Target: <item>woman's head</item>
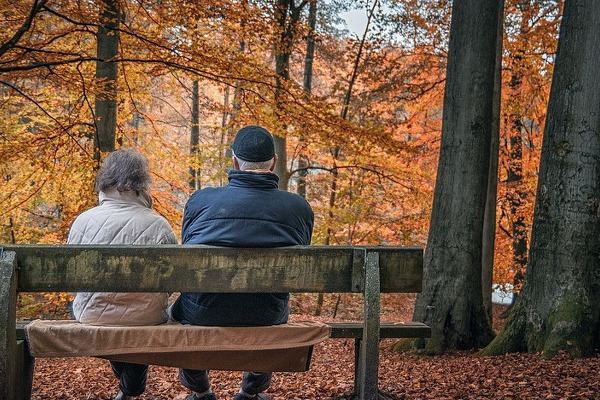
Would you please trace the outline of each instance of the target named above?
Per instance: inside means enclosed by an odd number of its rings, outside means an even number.
[[[148,160],[142,155],[132,148],[126,148],[111,152],[104,160],[96,178],[96,190],[105,192],[111,189],[115,189],[120,192],[127,191],[134,191],[138,194],[143,191],[147,191],[151,182],[151,178],[149,173]]]

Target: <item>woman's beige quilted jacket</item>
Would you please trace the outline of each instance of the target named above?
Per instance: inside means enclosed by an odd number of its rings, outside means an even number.
[[[80,214],[72,224],[68,237],[67,244],[125,244],[140,245],[177,244],[177,239],[167,220],[151,210],[152,202],[150,196],[145,192],[138,195],[134,192],[120,192],[113,190],[99,193],[99,205]],[[78,292],[73,303],[73,312],[76,319],[82,323],[97,325],[154,325],[166,322],[167,293],[120,293],[98,292]]]

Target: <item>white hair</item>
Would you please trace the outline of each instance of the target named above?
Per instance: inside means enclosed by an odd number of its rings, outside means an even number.
[[[236,156],[232,150],[232,155],[237,161],[239,166],[239,170],[243,171],[264,170],[270,169],[273,163],[274,157],[269,160],[265,161],[255,162],[243,160]]]

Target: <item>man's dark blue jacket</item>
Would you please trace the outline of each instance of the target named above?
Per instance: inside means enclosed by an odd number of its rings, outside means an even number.
[[[273,173],[262,173],[233,170],[229,172],[229,184],[224,187],[202,189],[194,193],[185,206],[182,230],[182,244],[201,244],[231,247],[259,247],[263,248],[310,244],[314,221],[314,214],[306,200],[297,195],[278,189],[278,176]],[[173,317],[183,323],[202,325],[242,326],[282,324],[286,322],[289,314],[288,303],[289,293],[182,293],[173,306]]]

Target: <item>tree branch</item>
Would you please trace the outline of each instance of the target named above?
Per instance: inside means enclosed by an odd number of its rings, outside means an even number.
[[[44,7],[48,0],[40,0],[42,1],[35,0],[29,15],[25,21],[13,36],[13,37],[1,46],[0,47],[0,57],[7,51],[16,45],[16,44],[21,38],[30,28],[33,20],[40,11]]]

